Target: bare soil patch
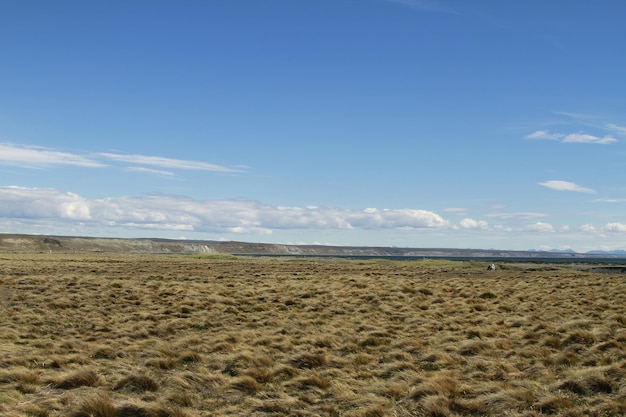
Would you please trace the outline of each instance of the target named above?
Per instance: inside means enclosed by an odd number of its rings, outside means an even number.
[[[401,416],[616,416],[626,414],[626,279],[623,274],[610,274],[566,268],[543,270],[510,269],[486,270],[486,263],[475,262],[257,258],[87,254],[4,254],[0,255],[0,416],[31,416],[116,417],[127,416]]]

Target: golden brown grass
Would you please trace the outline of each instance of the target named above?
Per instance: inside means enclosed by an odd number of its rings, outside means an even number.
[[[617,416],[626,414],[626,277],[618,274],[605,275],[569,267],[526,268],[522,265],[487,272],[481,262],[303,259],[84,254],[0,254],[0,416],[130,417],[261,416],[541,416]]]

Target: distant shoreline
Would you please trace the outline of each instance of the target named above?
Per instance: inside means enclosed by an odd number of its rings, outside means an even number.
[[[458,261],[474,261],[497,262],[518,262],[541,263],[582,263],[591,264],[595,263],[602,264],[622,264],[626,265],[626,257],[605,257],[601,256],[595,257],[568,258],[562,257],[526,257],[522,256],[518,257],[496,256],[422,256],[400,255],[335,255],[296,254],[262,254],[240,253],[233,253],[232,256],[269,257],[300,258],[332,258],[364,260],[380,259],[397,260],[411,260],[411,261],[428,259]]]

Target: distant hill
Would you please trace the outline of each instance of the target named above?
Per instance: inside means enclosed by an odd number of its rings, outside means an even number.
[[[603,251],[601,251],[603,250],[592,250],[594,251],[589,251],[585,252],[586,254],[593,255],[609,255],[626,256],[626,250]]]
[[[303,245],[288,245],[282,244],[210,241],[198,240],[180,240],[149,238],[131,238],[127,239],[117,238],[30,235],[16,234],[0,234],[0,252],[74,252],[81,253],[92,252],[115,253],[186,254],[216,254],[330,256],[435,257],[487,258],[491,259],[506,258],[532,258],[570,259],[574,260],[598,257],[625,256],[626,252],[616,253],[590,253],[523,251],[440,248],[415,248]]]

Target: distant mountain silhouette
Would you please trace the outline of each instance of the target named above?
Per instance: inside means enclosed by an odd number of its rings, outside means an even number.
[[[626,255],[626,250],[614,250],[610,251],[596,250],[593,250],[585,252],[585,254],[594,255]]]
[[[580,260],[598,258],[618,258],[626,257],[626,250],[606,251],[590,251],[586,253],[577,253],[571,250],[558,250],[546,251],[532,250],[524,251],[489,249],[433,248],[416,248],[356,246],[296,245],[226,241],[180,240],[151,238],[116,238],[6,234],[0,233],[0,251],[17,252],[48,252],[83,253],[87,252],[118,253],[138,253],[223,254],[267,256],[326,256],[359,257],[461,258],[470,259],[543,259]]]

